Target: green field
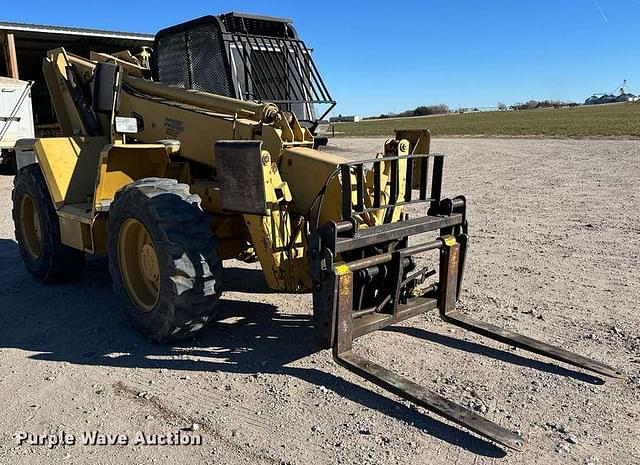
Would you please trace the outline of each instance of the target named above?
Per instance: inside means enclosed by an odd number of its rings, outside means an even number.
[[[392,135],[394,129],[428,129],[436,136],[462,135],[477,136],[536,136],[559,137],[640,137],[640,102],[589,106],[554,109],[554,108],[512,111],[499,111],[405,118],[360,121],[356,123],[334,123],[335,136],[373,136]]]

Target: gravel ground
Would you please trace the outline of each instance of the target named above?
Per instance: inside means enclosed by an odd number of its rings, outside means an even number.
[[[329,352],[314,349],[310,296],[268,292],[256,267],[227,262],[224,318],[188,343],[173,347],[148,344],[129,329],[115,299],[103,259],[91,261],[83,279],[71,285],[43,286],[34,283],[24,270],[17,251],[10,211],[11,178],[0,176],[0,392],[3,414],[0,418],[0,464],[100,463],[358,464],[448,464],[505,463],[623,465],[640,463],[640,277],[639,268],[640,240],[640,141],[484,139],[435,139],[433,150],[449,155],[445,164],[445,195],[466,194],[469,203],[472,240],[461,306],[472,315],[609,363],[627,374],[626,379],[602,381],[582,371],[451,328],[429,313],[390,330],[365,336],[356,343],[356,350],[509,428],[521,431],[527,442],[522,452],[506,451],[371,385],[333,363]],[[116,445],[17,446],[13,436],[19,431],[44,434],[63,430],[79,437],[84,430],[111,434],[164,433],[190,427],[203,437],[201,446]],[[361,158],[381,149],[383,139],[337,139],[329,150]]]

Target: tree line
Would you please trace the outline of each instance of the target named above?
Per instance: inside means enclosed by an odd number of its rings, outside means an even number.
[[[417,116],[424,116],[450,113],[450,110],[448,106],[443,104],[439,104],[437,105],[419,106],[412,110],[408,110],[403,112],[397,113],[389,112],[391,113],[384,113],[377,116],[366,117],[363,119],[376,119],[397,118]]]
[[[574,107],[580,104],[573,102],[568,102],[557,100],[544,100],[540,101],[534,100],[529,100],[529,101],[522,103],[521,102],[513,104],[508,107],[503,103],[498,103],[497,107],[499,111],[504,111],[508,109],[513,110],[520,110],[542,108],[551,108]]]
[[[435,105],[424,105],[418,106],[414,109],[405,111],[398,113],[389,112],[374,116],[365,117],[362,119],[383,119],[434,115],[447,114],[452,112],[448,106],[444,104],[439,104]],[[578,103],[547,99],[542,101],[530,100],[526,102],[519,102],[509,106],[501,102],[498,103],[496,108],[500,111],[515,110],[521,110],[541,108],[553,108],[574,107],[579,105]],[[478,108],[471,108],[469,109],[461,109],[456,112],[463,113],[469,111],[479,111]]]

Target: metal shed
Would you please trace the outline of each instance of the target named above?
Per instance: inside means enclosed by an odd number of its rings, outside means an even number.
[[[145,46],[152,47],[154,35],[113,31],[7,22],[0,22],[0,76],[34,82],[31,92],[37,128],[44,129],[49,125],[56,125],[56,119],[52,109],[41,68],[43,59],[47,51],[62,46],[68,51],[88,58],[91,51],[110,53],[128,49],[133,51]]]

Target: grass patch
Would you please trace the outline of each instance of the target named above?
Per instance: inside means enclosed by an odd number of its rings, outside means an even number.
[[[394,129],[430,129],[433,135],[442,136],[464,135],[473,136],[538,136],[561,137],[640,137],[640,102],[618,104],[585,106],[570,108],[555,108],[514,111],[455,114],[433,116],[362,121],[355,123],[334,123],[336,136],[375,136],[392,135]]]

